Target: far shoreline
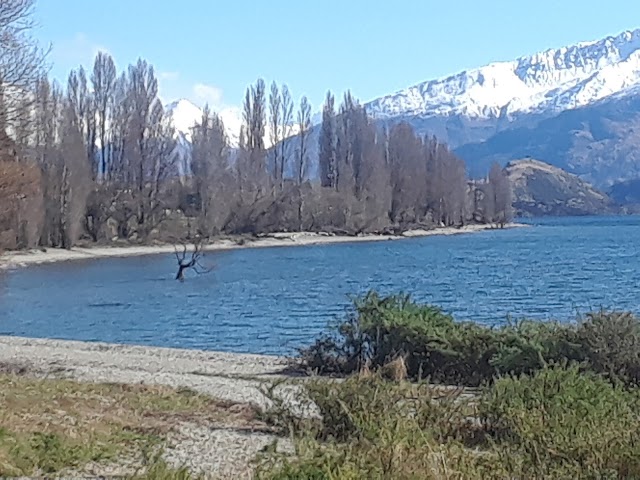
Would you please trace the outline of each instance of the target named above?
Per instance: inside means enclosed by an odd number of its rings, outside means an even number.
[[[237,240],[225,239],[218,239],[211,242],[204,247],[205,251],[222,251],[249,248],[262,248],[296,246],[329,245],[333,244],[397,240],[432,236],[453,235],[476,233],[489,230],[498,230],[525,227],[530,225],[516,223],[510,223],[501,228],[494,225],[476,224],[459,227],[441,227],[429,230],[409,230],[399,235],[367,234],[359,236],[333,235],[326,233],[302,232],[268,234],[264,236],[241,243]],[[8,252],[0,256],[0,270],[7,270],[37,265],[84,260],[107,258],[120,258],[166,254],[173,254],[175,249],[173,244],[152,245],[103,246],[75,247],[69,250],[57,249],[18,251]]]

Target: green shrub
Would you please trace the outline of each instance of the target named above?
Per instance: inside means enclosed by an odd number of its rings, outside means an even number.
[[[576,337],[586,360],[593,371],[603,374],[609,378],[621,380],[628,384],[637,385],[640,380],[640,320],[631,313],[623,312],[601,312],[587,314],[585,319],[578,324]]]
[[[533,477],[557,478],[564,472],[580,473],[579,478],[640,478],[640,398],[636,391],[630,391],[619,385],[615,385],[590,372],[582,372],[575,366],[568,368],[556,367],[543,369],[534,375],[499,379],[482,397],[479,408],[480,418],[488,427],[498,449],[503,451],[505,459],[519,458],[518,473]]]
[[[498,376],[508,374],[531,374],[546,366],[561,363],[578,363],[587,369],[633,385],[640,380],[640,320],[630,313],[602,312],[589,315],[577,324],[525,320],[492,328],[468,322],[458,322],[435,306],[417,304],[405,295],[382,297],[371,291],[361,299],[356,299],[345,320],[333,327],[329,335],[325,335],[309,348],[301,350],[299,360],[306,369],[322,374],[348,374],[366,369],[376,370],[398,357],[404,358],[409,377],[416,379],[428,378],[433,382],[475,386],[492,381]]]
[[[456,321],[436,307],[416,304],[406,295],[382,297],[372,292],[355,302],[346,319],[310,348],[301,351],[300,362],[312,371],[344,375],[360,372],[338,383],[312,382],[306,387],[307,396],[320,410],[321,420],[297,423],[292,431],[297,441],[297,454],[294,458],[273,457],[261,466],[259,478],[270,479],[416,479],[420,478],[611,479],[640,478],[640,395],[635,387],[640,379],[640,319],[631,313],[602,311],[590,314],[575,323],[521,321],[494,328]],[[484,385],[478,398],[454,396],[439,399],[436,387],[425,384],[423,380],[470,386]],[[380,375],[401,358],[409,377],[419,383],[383,382]]]
[[[368,479],[619,479],[640,478],[640,395],[593,373],[581,371],[578,367],[543,367],[532,376],[524,375],[501,378],[474,397],[421,383],[385,382],[378,376],[349,378],[342,382],[312,382],[305,387],[310,399],[316,403],[322,416],[321,423],[299,423],[293,434],[297,452],[293,457],[271,453],[259,464],[257,478],[268,480],[327,479],[337,480]]]
[[[317,405],[322,418],[319,423],[298,423],[300,429],[293,432],[296,440],[296,456],[285,457],[274,454],[266,458],[258,467],[257,478],[273,480],[324,479],[353,480],[357,479],[476,478],[489,478],[488,474],[493,455],[479,456],[464,447],[464,443],[471,438],[479,427],[469,419],[474,408],[461,398],[459,390],[439,389],[424,383],[386,382],[378,375],[367,377],[351,377],[342,382],[315,381],[304,385],[309,399]]]
[[[525,321],[498,328],[490,328],[467,322],[458,322],[435,306],[417,304],[405,295],[382,297],[371,291],[365,297],[356,300],[345,321],[333,327],[333,333],[319,339],[314,345],[301,351],[300,360],[304,367],[321,374],[349,374],[365,368],[377,369],[398,357],[404,357],[409,376],[415,380],[428,377],[431,381],[470,385],[478,385],[500,374],[533,372],[548,363],[565,359],[580,360],[579,345],[575,344],[574,334],[569,327],[550,322]]]
[[[446,438],[462,438],[466,435],[462,428],[466,423],[466,419],[470,414],[465,403],[457,401],[461,390],[439,390],[425,383],[412,384],[407,382],[393,383],[383,381],[376,375],[364,378],[352,377],[340,383],[321,381],[310,382],[306,388],[309,400],[317,406],[322,420],[315,432],[315,437],[321,440],[334,440],[339,442],[356,441],[364,441],[375,442],[379,437],[380,431],[397,431],[401,426],[403,431],[414,426],[422,432],[426,431],[424,426],[437,441]]]

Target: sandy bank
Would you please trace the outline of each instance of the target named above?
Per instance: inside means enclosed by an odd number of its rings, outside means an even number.
[[[206,250],[211,251],[244,248],[259,248],[272,247],[321,245],[354,242],[399,240],[405,238],[425,237],[435,235],[452,235],[472,233],[492,229],[487,225],[469,225],[461,228],[439,228],[431,230],[416,230],[408,231],[401,235],[373,235],[351,236],[336,236],[327,234],[306,232],[273,234],[240,244],[232,240],[217,240],[207,245]],[[14,268],[47,263],[115,257],[123,257],[174,253],[174,245],[155,245],[153,246],[139,246],[74,248],[69,250],[55,249],[49,249],[45,251],[37,250],[7,253],[0,257],[0,268]],[[522,227],[522,224],[510,224],[506,228]]]

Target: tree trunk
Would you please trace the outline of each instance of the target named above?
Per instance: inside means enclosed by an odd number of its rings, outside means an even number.
[[[185,281],[184,280],[184,271],[189,267],[181,264],[177,273],[175,279],[181,282]]]

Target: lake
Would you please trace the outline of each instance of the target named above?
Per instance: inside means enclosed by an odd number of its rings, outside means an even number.
[[[640,312],[640,217],[612,217],[557,218],[528,221],[532,227],[450,236],[435,236],[402,240],[300,247],[246,249],[207,254],[206,262],[214,262],[215,270],[207,275],[191,276],[182,284],[173,280],[177,268],[174,255],[164,255],[50,264],[0,273],[0,334],[270,354],[293,354],[298,347],[310,344],[332,319],[344,315],[350,296],[375,289],[384,293],[405,292],[422,301],[437,304],[457,318],[495,325],[512,318],[574,320],[578,314],[601,308],[615,308]]]

